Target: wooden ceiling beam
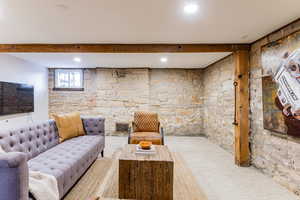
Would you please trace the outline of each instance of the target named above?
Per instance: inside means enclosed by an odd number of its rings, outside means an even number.
[[[249,50],[251,45],[245,44],[0,44],[0,53],[58,53],[192,53],[225,52],[232,52],[240,50]]]

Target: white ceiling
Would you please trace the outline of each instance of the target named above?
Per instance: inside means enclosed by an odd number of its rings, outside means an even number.
[[[30,62],[35,63],[39,65],[44,66],[51,68],[92,68],[96,67],[119,68],[188,68],[203,68],[225,57],[232,53],[228,52],[229,53],[140,53],[136,54],[128,53],[14,53],[8,54]],[[159,60],[163,57],[165,57],[169,60],[165,63],[163,63]],[[75,62],[74,58],[79,57],[82,61],[79,63]]]
[[[300,0],[294,0],[87,0],[0,0],[0,43],[246,43],[251,42],[284,25],[300,17]],[[191,2],[198,3],[199,9],[196,14],[188,16],[183,12],[184,5]]]

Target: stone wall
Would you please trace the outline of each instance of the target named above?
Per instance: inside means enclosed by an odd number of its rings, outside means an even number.
[[[290,138],[283,138],[276,136],[273,132],[263,129],[263,116],[262,93],[262,80],[261,47],[269,43],[277,40],[289,35],[294,32],[300,29],[300,19],[298,21],[258,41],[252,45],[251,50],[250,65],[251,69],[250,80],[250,90],[251,128],[251,141],[252,159],[251,161],[253,165],[274,178],[277,182],[299,195],[300,193],[300,144]]]
[[[98,115],[106,118],[106,130],[108,134],[126,134],[116,132],[116,122],[127,123],[133,119],[133,113],[140,110],[157,112],[164,127],[167,135],[197,135],[202,134],[202,81],[201,70],[169,69],[84,69],[84,86],[85,90],[81,92],[76,91],[53,91],[54,81],[54,70],[49,68],[49,110],[50,116],[55,113],[59,114],[77,111],[85,115]],[[117,72],[125,73],[125,77],[118,77]]]
[[[251,161],[252,165],[258,168],[273,178],[280,184],[297,194],[300,195],[300,142],[290,138],[285,138],[279,137],[274,133],[263,128],[262,82],[261,47],[269,43],[277,40],[289,35],[294,32],[300,30],[300,19],[298,21],[256,42],[251,46],[250,59],[250,128],[251,134],[250,138],[251,148]],[[204,87],[203,91],[204,101],[204,132],[210,140],[218,144],[231,153],[234,151],[234,136],[233,127],[231,124],[233,120],[234,92],[232,84],[233,82],[234,66],[233,57],[230,56],[206,68],[203,75]]]
[[[203,70],[203,79],[204,115],[204,132],[208,138],[230,152],[233,152],[234,144],[234,128],[232,124],[234,117],[234,90],[233,86],[234,70],[234,60],[232,55],[231,55],[216,63]]]

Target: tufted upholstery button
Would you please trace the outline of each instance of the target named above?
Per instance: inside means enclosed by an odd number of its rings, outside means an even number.
[[[0,133],[0,138],[1,144],[6,144],[7,151],[16,151],[23,152],[28,154],[28,158],[29,160],[41,153],[54,146],[59,143],[58,136],[58,131],[56,130],[56,126],[54,121],[49,121],[49,122],[25,127],[6,131],[7,132]],[[51,138],[49,132],[52,131]]]
[[[14,143],[12,142],[10,142],[10,147],[13,147],[14,145]]]

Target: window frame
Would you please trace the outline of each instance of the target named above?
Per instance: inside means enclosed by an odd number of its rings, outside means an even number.
[[[84,69],[80,68],[55,68],[54,71],[54,84],[53,91],[84,91]],[[81,79],[82,84],[81,86],[83,87],[77,88],[73,88],[69,87],[63,88],[65,87],[56,87],[57,85],[57,73],[60,71],[81,71],[81,76],[82,74]]]

